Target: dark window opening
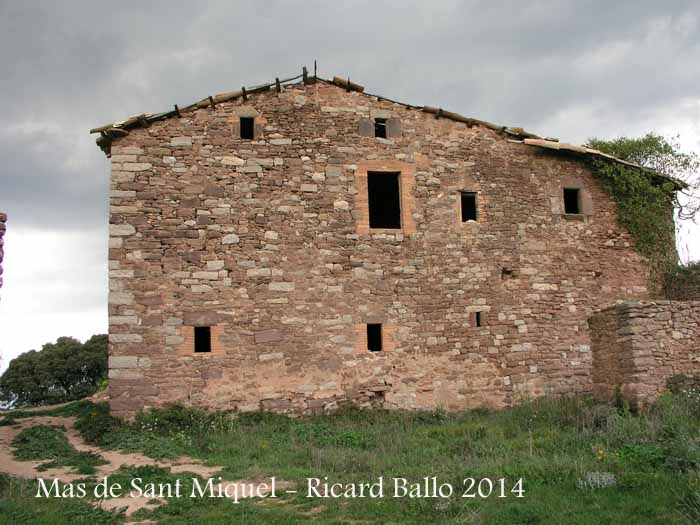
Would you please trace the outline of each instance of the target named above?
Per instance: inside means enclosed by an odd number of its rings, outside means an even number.
[[[369,224],[370,228],[401,229],[400,208],[399,173],[375,172],[368,172],[368,190]]]
[[[477,221],[477,194],[473,192],[461,192],[461,218],[462,222]]]
[[[368,351],[373,352],[382,352],[382,324],[367,324],[367,347]]]
[[[386,119],[384,118],[374,118],[375,137],[387,139]]]
[[[503,267],[501,271],[501,279],[506,280],[504,279],[514,278],[517,276],[516,271],[511,268],[509,268]]]
[[[240,117],[240,135],[241,139],[245,139],[252,140],[254,137],[254,117]]]
[[[484,318],[482,314],[483,313],[478,311],[472,313],[472,326],[477,327],[482,327],[484,324]]]
[[[564,188],[564,205],[566,214],[580,214],[579,193],[579,189],[573,188]]]
[[[207,326],[207,327],[198,326],[194,328],[194,353],[207,353],[211,352],[211,328]]]

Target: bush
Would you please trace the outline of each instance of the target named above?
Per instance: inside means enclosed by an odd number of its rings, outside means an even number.
[[[86,441],[93,444],[102,444],[106,436],[116,430],[121,426],[121,421],[110,415],[108,403],[98,403],[90,406],[80,414],[74,426]]]
[[[673,300],[682,300],[687,301],[700,300],[700,261],[696,262],[690,263],[684,265],[680,264],[669,269],[664,276],[664,293],[666,298]]]
[[[142,411],[137,414],[135,418],[135,426],[142,430],[166,435],[184,432],[201,431],[205,431],[211,427],[215,414],[199,409],[174,404],[163,408],[154,408],[147,411]]]

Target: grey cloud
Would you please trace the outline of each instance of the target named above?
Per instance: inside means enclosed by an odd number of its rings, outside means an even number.
[[[33,123],[32,136],[1,136],[0,153],[3,159],[0,205],[18,207],[18,223],[60,228],[106,222],[106,166],[99,150],[89,145],[88,128],[146,111],[155,112],[191,102],[207,95],[297,72],[317,57],[322,75],[347,74],[374,92],[409,102],[440,106],[472,116],[582,141],[576,123],[553,118],[558,113],[589,107],[627,123],[642,119],[650,109],[697,95],[696,79],[700,76],[700,10],[694,2],[505,2],[467,1],[413,2],[206,2],[122,2],[112,5],[90,1],[20,3],[0,2],[0,64],[7,75],[0,85],[0,97],[7,102],[0,121],[3,128]],[[76,171],[61,161],[73,154],[78,144],[86,160]],[[542,129],[546,122],[558,122],[558,129]],[[606,128],[595,133],[605,137]]]
[[[9,214],[10,222],[8,227],[17,228],[27,227],[46,230],[80,230],[106,224],[108,220],[108,185],[109,170],[107,160],[93,154],[88,155],[89,162],[73,167],[69,161],[77,147],[94,147],[88,137],[78,141],[67,141],[60,130],[39,129],[25,133],[17,131],[0,133],[0,208]]]

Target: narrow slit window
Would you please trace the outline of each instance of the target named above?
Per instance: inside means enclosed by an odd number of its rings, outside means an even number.
[[[399,180],[399,173],[393,172],[368,172],[368,189],[369,223],[370,228],[401,229],[401,218]]]
[[[580,193],[579,189],[575,188],[564,188],[564,205],[566,214],[580,214]]]
[[[211,353],[211,327],[207,326],[198,326],[194,328],[194,353]]]
[[[375,137],[387,139],[387,123],[385,118],[374,118]]]
[[[482,312],[478,311],[472,313],[472,326],[478,328],[484,326],[484,322],[485,320],[483,315]]]
[[[462,222],[470,222],[468,221],[476,222],[478,217],[477,210],[477,194],[474,192],[461,192],[461,218]]]
[[[373,352],[382,352],[382,324],[367,324],[367,347],[368,351]]]
[[[253,140],[254,136],[254,117],[240,117],[240,135],[241,139]]]

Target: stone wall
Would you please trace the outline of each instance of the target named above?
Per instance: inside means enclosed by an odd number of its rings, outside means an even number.
[[[174,401],[216,408],[313,412],[331,409],[346,401],[412,409],[442,407],[450,409],[508,405],[525,396],[592,391],[589,319],[595,308],[623,299],[646,299],[648,267],[633,249],[631,236],[616,223],[616,206],[581,161],[511,142],[494,130],[463,124],[326,84],[293,86],[225,103],[135,129],[113,143],[110,207],[110,392],[112,409],[119,415]],[[402,229],[373,231],[367,222],[366,173],[376,169],[400,172]],[[191,342],[193,326],[211,326],[217,352],[194,354]],[[460,222],[460,191],[478,192],[478,222]],[[580,187],[584,213],[574,216],[563,214],[563,187]],[[367,323],[383,323],[384,352],[368,352],[364,334]],[[391,139],[374,138],[367,120],[376,117],[391,119]],[[239,116],[256,118],[255,140],[239,139]],[[475,312],[480,312],[483,326],[475,326]]]
[[[650,403],[664,390],[668,379],[679,374],[690,376],[700,374],[700,302],[660,301],[656,302],[628,302],[610,307],[594,314],[589,321],[592,338],[594,394],[602,399],[614,399],[618,387],[624,398],[634,403]]]

